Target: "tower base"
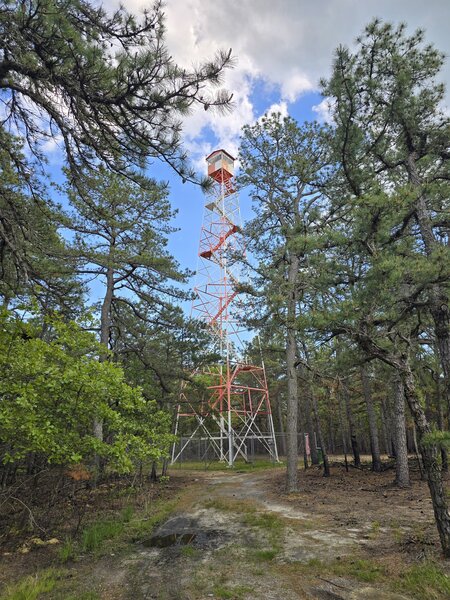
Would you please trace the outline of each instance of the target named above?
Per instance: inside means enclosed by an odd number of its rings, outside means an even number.
[[[203,454],[207,452],[232,467],[235,461],[240,458],[248,462],[255,443],[275,461],[279,460],[264,368],[244,363],[237,363],[228,366],[222,365],[193,372],[190,382],[184,382],[180,395],[174,434],[181,437],[182,441],[179,448],[174,443],[172,451],[172,464],[178,461],[195,444],[198,448],[203,446]],[[200,451],[196,458],[203,460]]]

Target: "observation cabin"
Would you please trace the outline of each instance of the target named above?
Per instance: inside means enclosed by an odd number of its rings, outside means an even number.
[[[224,181],[234,176],[234,163],[235,159],[229,153],[222,149],[220,149],[211,153],[206,159],[208,167],[208,175],[217,181]]]

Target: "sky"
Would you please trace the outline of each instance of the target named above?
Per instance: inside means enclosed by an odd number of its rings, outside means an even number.
[[[326,118],[323,100],[319,92],[318,79],[329,76],[334,51],[340,43],[352,47],[355,39],[374,16],[393,23],[406,22],[411,33],[419,27],[426,29],[426,39],[448,55],[450,51],[448,29],[450,22],[450,0],[312,0],[224,0],[220,2],[203,0],[166,0],[164,9],[167,29],[166,40],[170,53],[178,64],[188,67],[197,64],[214,55],[217,50],[231,48],[236,61],[234,68],[225,74],[223,86],[233,93],[234,109],[229,115],[222,115],[201,109],[193,112],[184,122],[184,142],[197,169],[203,173],[206,166],[204,159],[214,149],[223,148],[237,157],[240,131],[243,125],[252,123],[268,111],[277,110],[300,121]],[[175,223],[181,230],[170,238],[170,248],[183,267],[196,269],[198,243],[203,212],[204,196],[193,184],[183,184],[167,170],[155,165],[154,174],[170,181],[172,205],[179,211]],[[246,190],[240,190],[243,219],[251,218],[251,208]],[[137,13],[149,4],[141,0],[126,0],[127,10]],[[443,73],[443,79],[450,90],[450,65],[447,60]]]
[[[334,50],[341,44],[351,47],[366,24],[376,17],[396,23],[405,22],[410,33],[419,27],[426,30],[426,39],[446,54],[450,55],[450,38],[448,31],[450,20],[450,0],[328,0],[179,0],[165,0],[166,43],[173,58],[180,66],[192,67],[214,56],[218,49],[231,49],[236,62],[234,68],[225,72],[223,86],[233,94],[233,109],[229,114],[221,115],[200,107],[185,119],[183,141],[198,172],[204,174],[206,167],[205,158],[213,149],[222,148],[237,157],[240,131],[245,124],[251,124],[267,112],[278,111],[300,121],[326,118],[325,103],[319,92],[319,79],[330,74]],[[189,183],[183,184],[173,172],[155,161],[148,172],[157,179],[169,181],[171,205],[178,211],[173,224],[180,229],[170,236],[169,248],[184,269],[196,270],[198,247],[205,199],[199,187]],[[151,6],[150,0],[125,0],[124,4],[127,10],[136,14]],[[247,190],[243,189],[240,193],[243,220],[251,218],[252,213]],[[443,80],[450,90],[450,64],[447,60],[442,73]],[[104,7],[110,10],[118,7],[118,0],[103,0]]]

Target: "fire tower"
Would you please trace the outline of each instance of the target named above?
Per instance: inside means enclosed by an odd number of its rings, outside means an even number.
[[[234,158],[223,149],[212,152],[206,159],[208,166],[208,175],[213,181],[211,190],[206,197],[203,223],[201,231],[195,298],[192,305],[192,316],[204,322],[211,328],[217,341],[220,360],[217,364],[196,370],[192,375],[190,382],[184,382],[181,390],[176,419],[175,433],[186,435],[178,449],[174,443],[172,454],[172,463],[176,462],[187,448],[196,440],[206,441],[218,459],[227,462],[230,468],[239,456],[248,461],[248,448],[252,440],[257,440],[260,449],[267,451],[273,460],[278,461],[278,457],[264,364],[258,366],[247,363],[240,353],[242,346],[241,335],[243,331],[240,316],[242,306],[239,295],[240,270],[245,251],[240,221],[239,199],[234,179]]]

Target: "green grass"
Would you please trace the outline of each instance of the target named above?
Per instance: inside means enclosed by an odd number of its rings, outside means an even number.
[[[60,548],[58,554],[59,559],[63,564],[75,558],[81,553],[93,553],[97,556],[101,555],[104,548],[107,552],[122,550],[128,546],[131,541],[136,541],[149,534],[157,525],[166,520],[178,505],[179,497],[169,501],[162,499],[153,502],[135,516],[133,507],[126,506],[114,519],[110,518],[90,523],[83,529],[79,540],[68,538]],[[66,570],[47,569],[39,572],[35,575],[26,577],[17,583],[6,587],[0,595],[0,600],[45,600],[47,593],[54,592],[49,598],[64,598],[64,600],[100,600],[100,596],[94,591],[82,591],[76,588],[77,584],[77,579],[65,579]],[[187,550],[188,555],[196,549]]]
[[[76,595],[72,595],[68,597],[65,598],[65,600],[100,600],[100,596],[95,592],[77,592]]]
[[[137,518],[132,519],[127,526],[127,532],[133,541],[138,541],[150,533],[157,526],[166,520],[174,511],[177,505],[177,500],[175,499],[170,501],[162,500],[152,503],[146,514]]]
[[[253,550],[252,555],[257,562],[266,561],[273,561],[280,551],[281,547],[280,539],[285,525],[278,515],[269,512],[253,513],[244,514],[242,522],[251,527],[258,528],[264,531],[266,540],[265,542],[269,547]]]
[[[105,541],[116,537],[124,531],[124,524],[120,521],[106,520],[92,523],[83,530],[81,541],[81,548],[83,552],[95,552],[101,549]]]
[[[331,562],[324,562],[318,559],[313,559],[303,564],[295,564],[296,573],[303,572],[309,576],[326,576],[334,575],[354,579],[361,582],[372,584],[378,583],[415,600],[447,600],[450,596],[450,576],[436,563],[430,560],[408,567],[400,576],[390,575],[388,570],[374,560],[344,557],[340,560],[335,560]]]
[[[346,576],[351,577],[361,582],[372,583],[383,578],[384,574],[384,570],[374,562],[366,559],[349,559],[345,558],[345,559],[333,562],[331,566],[334,573],[339,576]]]
[[[232,468],[230,468],[227,463],[216,461],[207,462],[207,463],[200,461],[185,461],[179,462],[172,466],[171,469],[182,470],[203,470],[218,471],[247,472],[258,470],[285,467],[285,462],[276,463],[268,460],[257,459],[252,462],[247,463],[243,460],[237,460]]]
[[[72,538],[67,538],[57,554],[59,558],[62,563],[66,563],[75,558],[76,552],[76,546]]]
[[[134,508],[130,506],[124,507],[116,519],[100,520],[87,525],[82,532],[79,544],[67,539],[58,556],[62,562],[66,562],[76,557],[77,552],[88,553],[100,553],[106,542],[119,538],[118,545],[126,543],[130,540],[137,541],[149,533],[169,516],[176,506],[176,500],[168,501],[163,500],[152,503],[146,513],[134,516]],[[108,544],[108,551],[111,551],[111,544]]]
[[[246,514],[243,519],[243,522],[247,525],[254,527],[257,527],[272,531],[280,531],[284,526],[283,521],[274,513],[265,512],[263,513],[258,513]]]
[[[181,555],[188,558],[194,558],[200,555],[200,551],[191,545],[189,544],[190,545],[183,546],[181,549]]]
[[[269,549],[255,550],[253,553],[254,558],[258,561],[272,561],[277,556],[279,552],[279,548],[271,548]]]
[[[166,519],[176,506],[176,500],[167,502],[162,500],[152,503],[151,507],[143,514],[134,517],[134,508],[130,506],[124,507],[114,520],[110,518],[90,523],[83,529],[80,540],[78,542],[70,538],[65,541],[58,553],[59,560],[64,564],[74,559],[81,553],[91,553],[100,554],[107,541],[107,550],[111,550],[111,540],[119,538],[118,545],[126,543],[130,540],[137,541],[149,533],[159,524]]]
[[[449,575],[445,574],[441,567],[433,562],[429,561],[408,568],[400,577],[398,581],[393,586],[396,590],[410,594],[412,598],[416,598],[422,600],[443,600],[450,597],[450,579]]]
[[[296,564],[296,570],[302,570],[309,575],[316,576],[323,576],[324,573],[331,574],[338,576],[351,578],[361,582],[372,583],[385,580],[386,576],[384,568],[374,561],[367,559],[360,559],[349,556],[329,562],[325,562],[319,559],[312,559],[302,565]]]
[[[381,525],[379,521],[374,521],[371,523],[369,535],[372,539],[376,539],[378,536],[380,532]]]
[[[218,510],[225,511],[229,511],[235,513],[253,513],[255,510],[255,503],[250,500],[237,500],[233,498],[229,497],[217,497],[219,498],[210,499],[203,502],[203,506],[206,508],[212,508]]]
[[[128,506],[124,508],[123,508],[120,515],[120,521],[123,523],[127,523],[131,520],[134,513],[134,509],[132,506]]]
[[[214,596],[222,600],[240,600],[247,594],[251,593],[253,589],[246,586],[239,586],[231,587],[224,585],[218,585],[213,588]]]
[[[21,581],[16,584],[7,587],[6,589],[0,597],[0,600],[36,600],[41,597],[41,595],[52,591],[57,584],[58,578],[61,577],[62,572],[54,569],[47,569],[35,575],[26,577]]]

